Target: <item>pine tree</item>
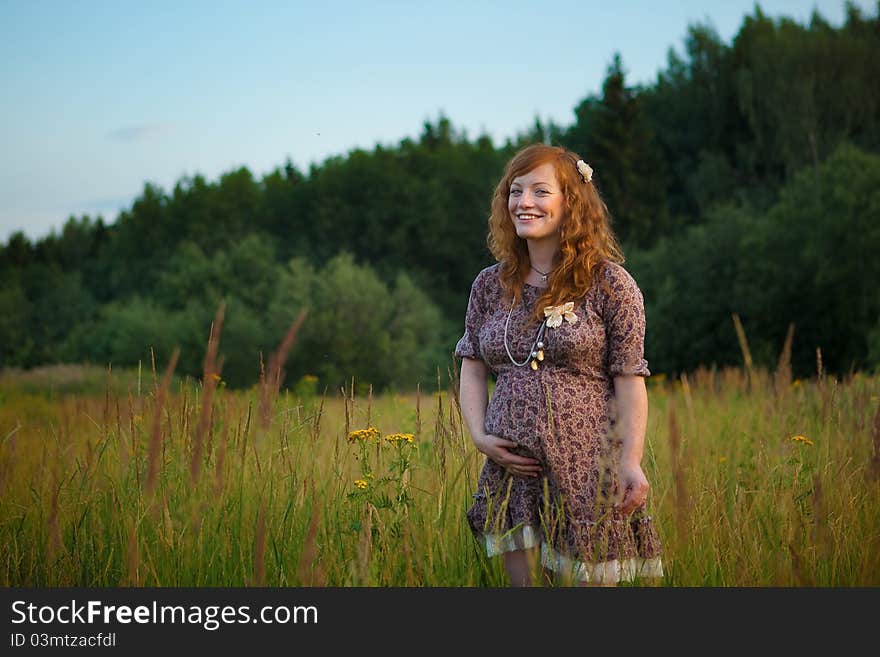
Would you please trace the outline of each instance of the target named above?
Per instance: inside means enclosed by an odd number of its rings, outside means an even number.
[[[588,97],[576,108],[576,122],[567,133],[565,140],[566,145],[580,154],[592,165],[596,173],[594,179],[611,213],[615,231],[622,241],[642,246],[653,244],[666,228],[668,214],[665,203],[664,170],[657,146],[645,117],[637,90],[625,86],[625,74],[619,54],[615,54],[604,81],[601,98]]]

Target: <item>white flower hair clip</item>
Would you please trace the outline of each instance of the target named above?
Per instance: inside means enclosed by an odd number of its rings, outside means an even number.
[[[581,175],[585,183],[589,183],[591,181],[593,170],[584,160],[578,160],[576,164],[579,172]]]
[[[574,312],[574,302],[569,302],[556,306],[548,306],[544,308],[544,312],[546,320],[546,324],[548,328],[552,328],[559,327],[562,323],[563,318],[568,322],[572,324],[576,324],[579,318]]]

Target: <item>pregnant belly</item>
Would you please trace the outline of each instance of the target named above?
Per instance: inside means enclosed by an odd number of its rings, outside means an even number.
[[[539,389],[535,378],[505,376],[499,378],[492,397],[487,408],[485,427],[487,433],[516,442],[521,449],[533,452],[538,459],[542,453],[540,432],[541,420],[546,413],[546,407],[538,394]]]

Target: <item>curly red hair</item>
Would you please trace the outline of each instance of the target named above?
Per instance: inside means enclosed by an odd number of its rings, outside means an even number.
[[[544,164],[552,164],[565,201],[565,214],[560,229],[560,247],[547,288],[536,304],[535,318],[540,322],[544,319],[543,308],[548,305],[556,305],[584,296],[590,288],[600,267],[606,260],[620,264],[624,262],[623,254],[610,226],[610,215],[593,182],[585,183],[577,167],[578,155],[563,148],[534,143],[518,151],[509,162],[494,192],[488,224],[489,228],[487,243],[492,255],[502,264],[500,279],[509,301],[519,302],[530,265],[526,241],[518,236],[508,208],[510,186],[513,180]]]

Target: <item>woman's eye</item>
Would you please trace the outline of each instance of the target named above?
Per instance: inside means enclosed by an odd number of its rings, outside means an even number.
[[[519,195],[521,192],[521,190],[515,189],[510,191],[510,195]]]

